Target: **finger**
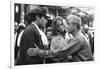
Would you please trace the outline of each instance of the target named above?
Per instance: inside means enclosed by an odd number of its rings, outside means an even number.
[[[34,45],[36,48],[40,48],[35,44]]]

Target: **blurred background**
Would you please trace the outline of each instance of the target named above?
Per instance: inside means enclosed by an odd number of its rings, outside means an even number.
[[[57,6],[43,5],[39,5],[27,4],[23,4],[15,3],[14,7],[14,11],[15,15],[14,13],[15,16],[14,17],[15,25],[19,25],[20,23],[24,23],[24,17],[26,13],[27,15],[27,11],[28,12],[32,9],[40,6],[41,7],[45,7],[47,11],[46,15],[50,17],[46,20],[48,20],[48,24],[47,22],[46,27],[47,30],[50,25],[51,27],[52,19],[53,19],[58,16],[60,16],[64,18],[65,17],[69,15],[70,14],[74,14],[78,16],[82,19],[82,27],[87,25],[88,29],[92,31],[93,31],[93,27],[94,23],[93,20],[94,22],[94,9],[91,7],[73,7],[67,6],[69,7],[65,6]]]

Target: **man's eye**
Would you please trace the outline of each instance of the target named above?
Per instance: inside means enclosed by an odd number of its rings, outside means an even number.
[[[58,27],[60,26],[59,24]]]

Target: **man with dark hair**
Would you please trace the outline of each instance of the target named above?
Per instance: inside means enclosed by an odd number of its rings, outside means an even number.
[[[30,11],[25,16],[25,21],[26,27],[21,38],[20,45],[20,46],[17,59],[15,64],[18,65],[34,64],[42,64],[43,62],[43,58],[42,60],[38,54],[39,49],[44,50],[44,48],[41,35],[39,27],[41,26],[44,27],[44,24],[48,21],[45,19],[46,15],[46,10],[40,7],[36,8],[35,8]]]

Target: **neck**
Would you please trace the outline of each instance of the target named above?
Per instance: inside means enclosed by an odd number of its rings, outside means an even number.
[[[35,19],[34,23],[38,26],[38,23]]]
[[[80,33],[80,30],[76,30],[72,33],[73,37],[78,37]]]
[[[64,32],[60,33],[58,32],[57,34],[64,37],[65,39],[65,33]]]

